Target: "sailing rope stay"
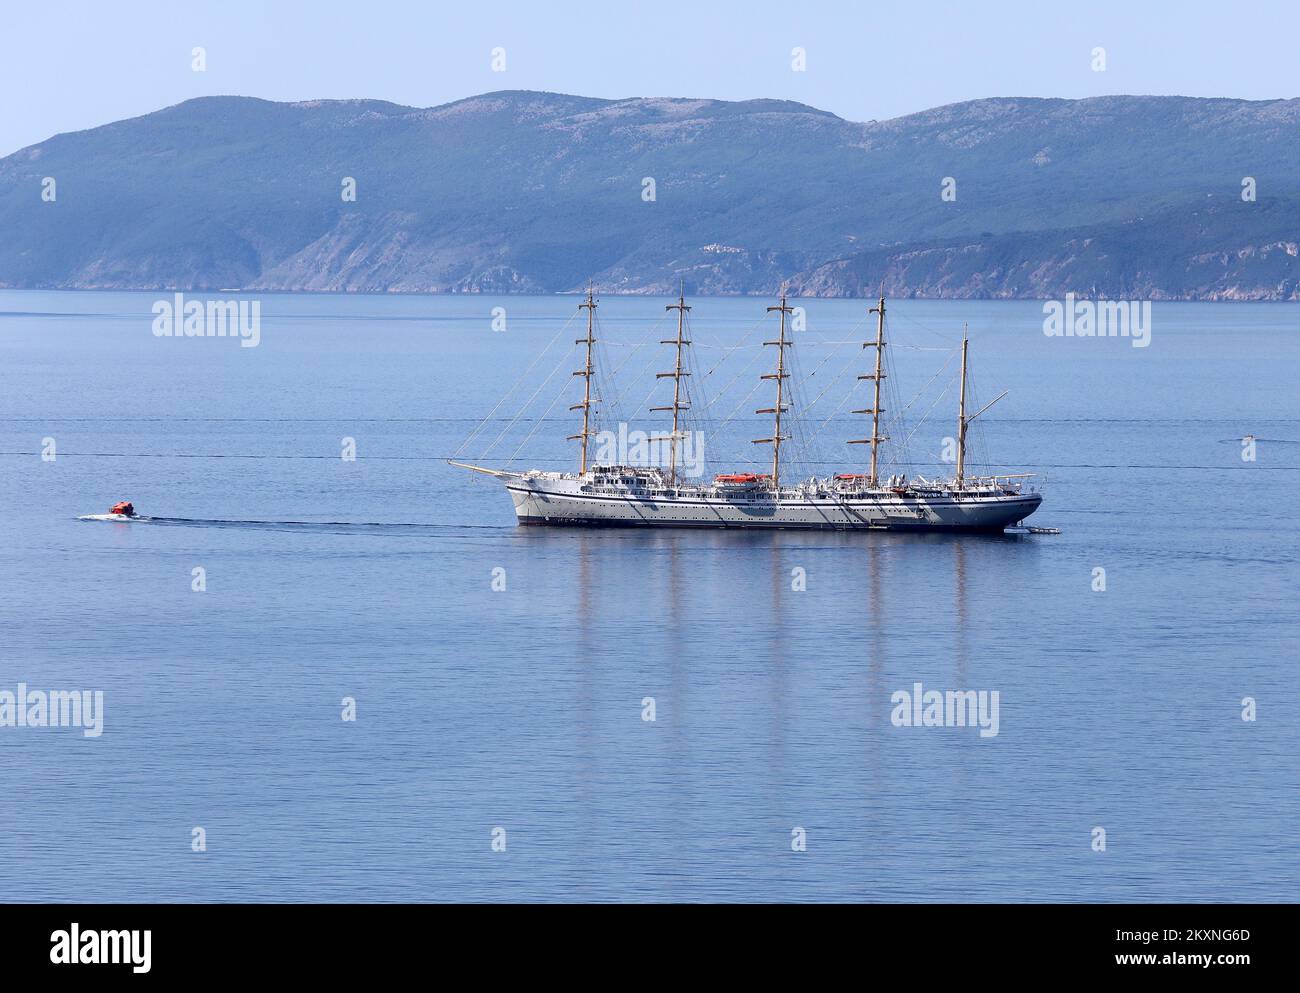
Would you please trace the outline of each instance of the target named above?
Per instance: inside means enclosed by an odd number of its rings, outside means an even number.
[[[491,451],[505,436],[560,369],[572,362],[573,349],[563,355],[560,361],[532,394],[520,410],[506,425],[498,436],[488,447],[480,457],[480,460],[484,460]]]
[[[453,454],[453,458],[459,457],[469,445],[482,431],[491,420],[496,412],[502,405],[514,392],[560,337],[566,332],[577,314],[570,317],[560,328],[544,348],[533,360],[515,382],[479,423]]]
[[[642,340],[631,346],[628,356],[611,374],[611,378],[617,380],[636,352],[650,344],[657,337],[660,328],[665,322],[666,317],[661,317],[654,322],[646,333]],[[638,375],[643,374],[649,363],[648,361],[639,371]],[[625,343],[609,342],[615,345],[622,345]],[[650,357],[654,357],[652,352]]]
[[[949,381],[940,392],[925,413],[917,422],[903,441],[900,447],[905,449],[918,429],[924,424],[937,405],[946,395],[953,382]],[[919,463],[922,464],[931,464],[929,463]]]
[[[532,428],[506,462],[511,463],[516,461],[525,445],[531,440],[551,412],[564,396],[566,390],[560,390],[556,395],[541,416],[537,418]]]

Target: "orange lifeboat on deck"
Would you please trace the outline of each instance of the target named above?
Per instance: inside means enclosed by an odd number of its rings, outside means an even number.
[[[764,485],[771,477],[765,474],[747,473],[728,473],[715,476],[714,485],[723,490],[740,491],[748,491]]]

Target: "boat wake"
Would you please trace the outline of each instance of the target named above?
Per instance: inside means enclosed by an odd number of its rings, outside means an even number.
[[[390,522],[207,519],[141,516],[127,517],[123,515],[99,514],[78,516],[78,520],[130,524],[145,524],[167,526],[209,528],[228,528],[282,531],[373,534],[389,533],[398,534],[411,534],[423,532],[443,534],[454,531],[475,530],[487,530],[491,531],[514,530],[510,525],[478,525]]]

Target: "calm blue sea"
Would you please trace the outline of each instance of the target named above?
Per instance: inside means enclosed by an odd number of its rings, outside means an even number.
[[[1045,338],[1041,303],[891,301],[892,387],[922,420],[908,446],[918,472],[954,431],[951,350],[969,322],[974,380],[983,403],[1010,390],[981,420],[982,463],[1041,473],[1047,501],[1033,520],[1062,534],[977,538],[861,534],[518,530],[509,499],[493,480],[446,466],[448,455],[558,467],[574,462],[573,298],[263,295],[260,346],[220,338],[164,339],[151,334],[153,294],[3,291],[0,310],[0,688],[103,690],[104,731],[92,738],[75,728],[0,727],[0,900],[119,901],[1196,901],[1284,901],[1300,899],[1297,580],[1300,576],[1300,305],[1155,303],[1151,341]],[[696,412],[739,417],[714,437],[709,472],[741,468],[766,428],[750,411],[771,404],[749,344],[763,340],[765,299],[690,300],[699,389],[722,398]],[[869,429],[842,409],[834,376],[873,331],[864,302],[808,300],[798,353],[803,394],[821,430],[806,457],[823,472],[853,468]],[[662,430],[644,411],[655,371],[670,370],[663,299],[604,297],[599,308],[603,369],[627,371],[627,395],[602,394],[635,425]],[[999,729],[893,726],[890,696],[919,682],[927,689],[999,692]],[[121,525],[77,521],[120,500],[181,523]],[[1241,459],[1244,435],[1258,438],[1254,462]]]

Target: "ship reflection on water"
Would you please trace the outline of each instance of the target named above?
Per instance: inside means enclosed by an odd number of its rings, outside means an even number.
[[[572,644],[581,662],[578,710],[592,705],[595,674],[607,668],[658,673],[657,721],[677,734],[693,714],[692,693],[739,665],[744,682],[730,687],[737,699],[760,692],[770,741],[778,751],[787,733],[798,733],[787,704],[801,691],[790,679],[814,659],[834,658],[837,670],[849,665],[855,676],[838,690],[857,699],[862,719],[872,725],[888,724],[888,693],[919,664],[930,679],[961,687],[980,674],[970,672],[976,605],[997,602],[1009,571],[1019,570],[1037,555],[1033,536],[855,533],[519,529],[511,542],[568,561],[572,567],[547,577],[555,584],[555,619],[573,618]]]
[[[787,845],[795,826],[816,838],[827,830],[821,809],[831,802],[855,821],[851,832],[864,844],[917,814],[889,799],[928,749],[941,748],[957,766],[944,774],[959,791],[977,788],[983,743],[977,736],[912,735],[891,725],[890,695],[919,681],[936,688],[998,688],[997,658],[980,656],[985,618],[1004,612],[1018,585],[1007,578],[1033,572],[1040,550],[1030,535],[970,536],[892,534],[519,528],[505,540],[512,556],[536,571],[517,581],[549,606],[535,621],[527,664],[553,681],[557,712],[552,732],[568,738],[562,775],[571,776],[569,817],[597,858],[619,859],[628,846],[659,853],[676,832],[689,832],[695,856],[726,859],[740,842],[728,832],[764,832],[742,844]],[[697,892],[687,862],[665,855],[654,899],[686,899]],[[573,880],[580,891],[599,892],[600,875],[583,867]]]

